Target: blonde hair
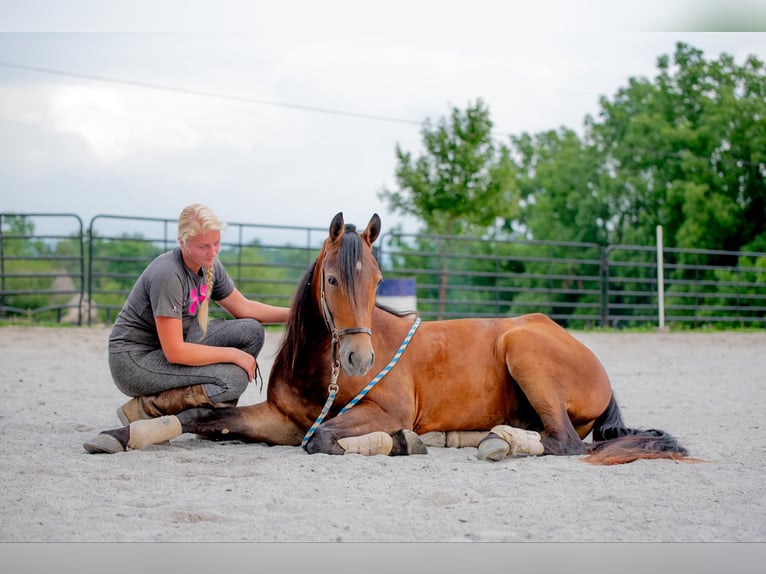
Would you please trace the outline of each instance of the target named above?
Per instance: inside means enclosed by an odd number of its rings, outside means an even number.
[[[207,206],[198,203],[187,205],[181,212],[178,219],[178,238],[180,243],[185,246],[187,240],[200,234],[212,231],[223,231],[225,226]],[[197,313],[197,319],[204,336],[207,331],[209,307],[209,302],[212,292],[214,277],[213,265],[205,268],[206,295]]]

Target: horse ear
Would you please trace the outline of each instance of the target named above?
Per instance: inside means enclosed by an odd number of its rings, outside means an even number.
[[[381,220],[378,214],[376,212],[372,217],[362,235],[366,238],[367,241],[371,246],[379,236],[381,229]]]
[[[329,229],[329,235],[330,239],[334,242],[339,238],[343,231],[344,227],[344,220],[343,213],[339,211],[334,217],[331,222]]]

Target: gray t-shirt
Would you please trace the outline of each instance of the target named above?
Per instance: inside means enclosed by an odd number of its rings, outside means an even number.
[[[119,314],[112,329],[109,340],[109,352],[152,350],[161,348],[155,321],[156,316],[182,318],[184,339],[188,340],[188,334],[203,300],[206,289],[203,268],[198,275],[189,270],[183,262],[181,247],[177,247],[173,250],[160,255],[151,262],[137,280]],[[234,284],[221,262],[217,258],[214,263],[214,280],[211,297],[211,301],[217,301],[225,298],[233,292]]]

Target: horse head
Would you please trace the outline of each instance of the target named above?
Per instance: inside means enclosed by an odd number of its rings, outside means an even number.
[[[383,278],[372,251],[372,245],[379,235],[381,227],[379,215],[374,214],[363,232],[358,233],[353,225],[344,224],[343,213],[337,213],[330,223],[329,234],[324,243],[315,268],[315,285],[319,285],[320,306],[333,340],[334,361],[338,361],[345,373],[351,376],[361,376],[368,372],[374,363],[375,355],[372,343],[372,319],[377,288]]]

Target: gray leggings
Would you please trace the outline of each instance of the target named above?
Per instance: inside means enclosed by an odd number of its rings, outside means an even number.
[[[214,403],[232,401],[239,398],[246,389],[249,382],[247,374],[242,368],[232,363],[220,363],[202,366],[188,366],[168,363],[162,349],[149,351],[109,353],[109,366],[114,381],[119,390],[129,396],[141,396],[154,394],[169,389],[204,384],[207,397]],[[251,354],[256,359],[264,344],[264,330],[262,325],[254,319],[218,319],[210,321],[206,336],[201,340],[201,332],[195,323],[196,331],[191,332],[188,340],[211,346],[235,347]]]

